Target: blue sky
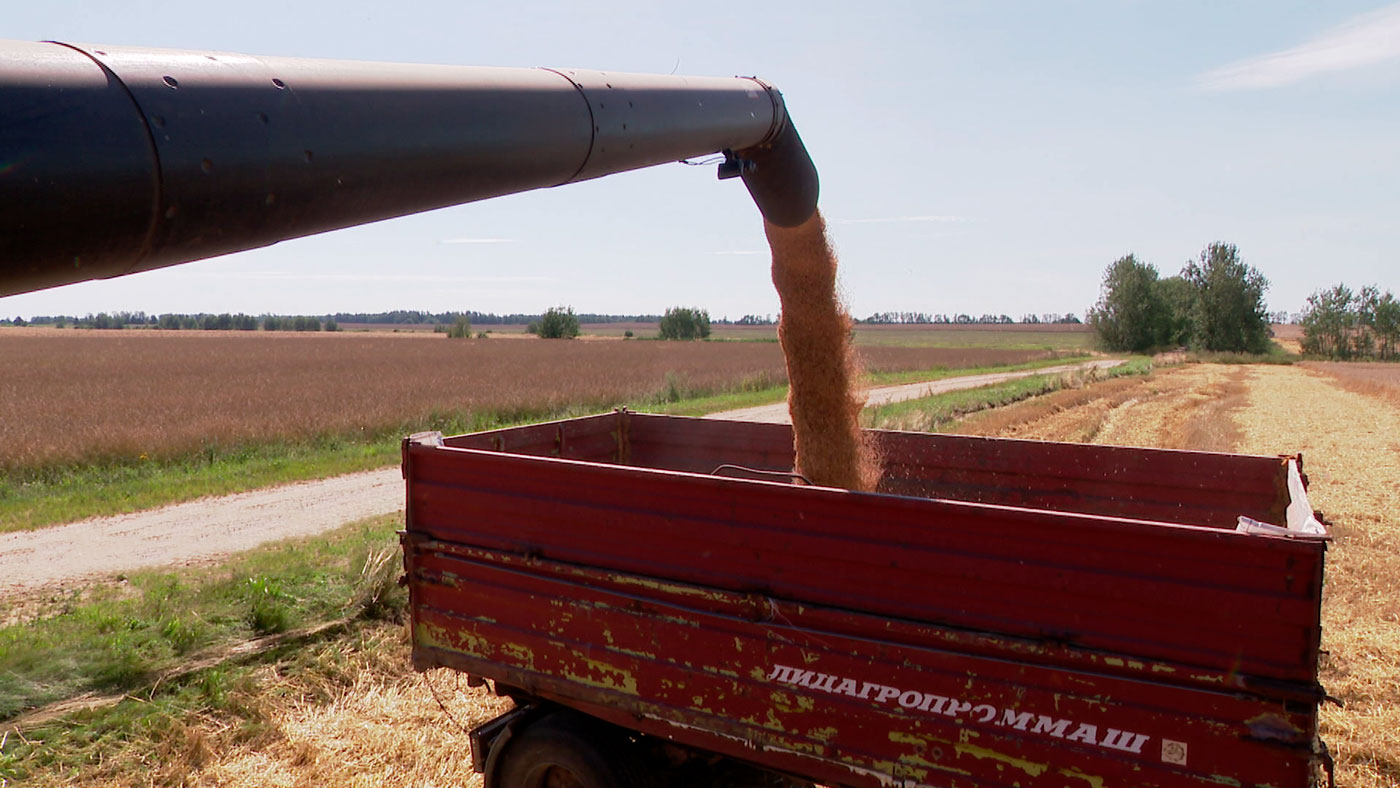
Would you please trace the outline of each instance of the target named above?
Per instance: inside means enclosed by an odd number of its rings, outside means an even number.
[[[1271,280],[1272,308],[1297,311],[1309,293],[1339,281],[1400,288],[1400,3],[1336,2],[770,2],[742,6],[659,2],[340,2],[49,2],[7,7],[0,36],[299,56],[527,67],[540,65],[699,75],[756,74],[778,85],[823,177],[822,205],[840,253],[845,296],[857,317],[884,310],[1010,314],[1083,311],[1095,301],[1103,268],[1130,251],[1170,276],[1211,241],[1230,241]],[[707,307],[714,316],[777,312],[759,215],[738,181],[717,182],[712,169],[675,164],[383,222],[157,272],[0,299],[0,317],[109,310],[312,313],[417,309],[534,312],[561,303],[589,312],[657,312],[676,304]]]

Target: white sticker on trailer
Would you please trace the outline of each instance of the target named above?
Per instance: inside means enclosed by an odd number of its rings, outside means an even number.
[[[1163,762],[1173,764],[1184,766],[1187,764],[1188,743],[1166,739],[1162,739],[1161,755]]]

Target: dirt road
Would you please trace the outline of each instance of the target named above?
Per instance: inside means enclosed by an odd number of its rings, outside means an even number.
[[[360,519],[404,508],[401,472],[395,467],[178,504],[148,511],[90,520],[33,531],[0,534],[0,598],[34,588],[144,567],[202,562],[266,542],[318,533]]]
[[[1107,369],[1123,364],[1123,360],[1111,359],[1100,359],[1077,364],[1069,364],[1022,371],[953,377],[934,381],[875,388],[867,390],[867,407],[883,405],[931,396],[952,391],[974,388],[1035,375],[1058,374],[1091,369]],[[784,402],[774,404],[727,411],[711,414],[707,417],[747,422],[784,423],[788,421],[788,405]]]
[[[0,598],[26,595],[143,567],[204,563],[272,541],[309,535],[329,530],[351,521],[403,510],[402,481],[398,467],[199,500],[132,514],[94,519],[40,530],[0,535]],[[1052,374],[1088,366],[1110,366],[1122,362],[1102,360],[1079,365],[1066,365],[1030,371],[958,377],[925,383],[870,389],[869,404],[884,404],[962,388],[970,388],[1030,374]],[[711,417],[774,422],[787,421],[787,405],[781,404],[715,414]]]

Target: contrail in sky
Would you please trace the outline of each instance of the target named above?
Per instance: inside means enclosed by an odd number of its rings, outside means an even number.
[[[1378,10],[1357,16],[1295,47],[1238,61],[1204,73],[1197,77],[1198,84],[1206,90],[1221,91],[1263,89],[1292,85],[1318,75],[1364,68],[1400,59],[1400,2]]]

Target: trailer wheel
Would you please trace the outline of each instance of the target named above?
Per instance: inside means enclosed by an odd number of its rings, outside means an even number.
[[[495,788],[648,788],[652,783],[645,779],[647,771],[641,761],[641,753],[618,731],[606,723],[578,715],[562,712],[549,715],[527,726],[508,740],[492,775],[486,775],[486,784]]]

